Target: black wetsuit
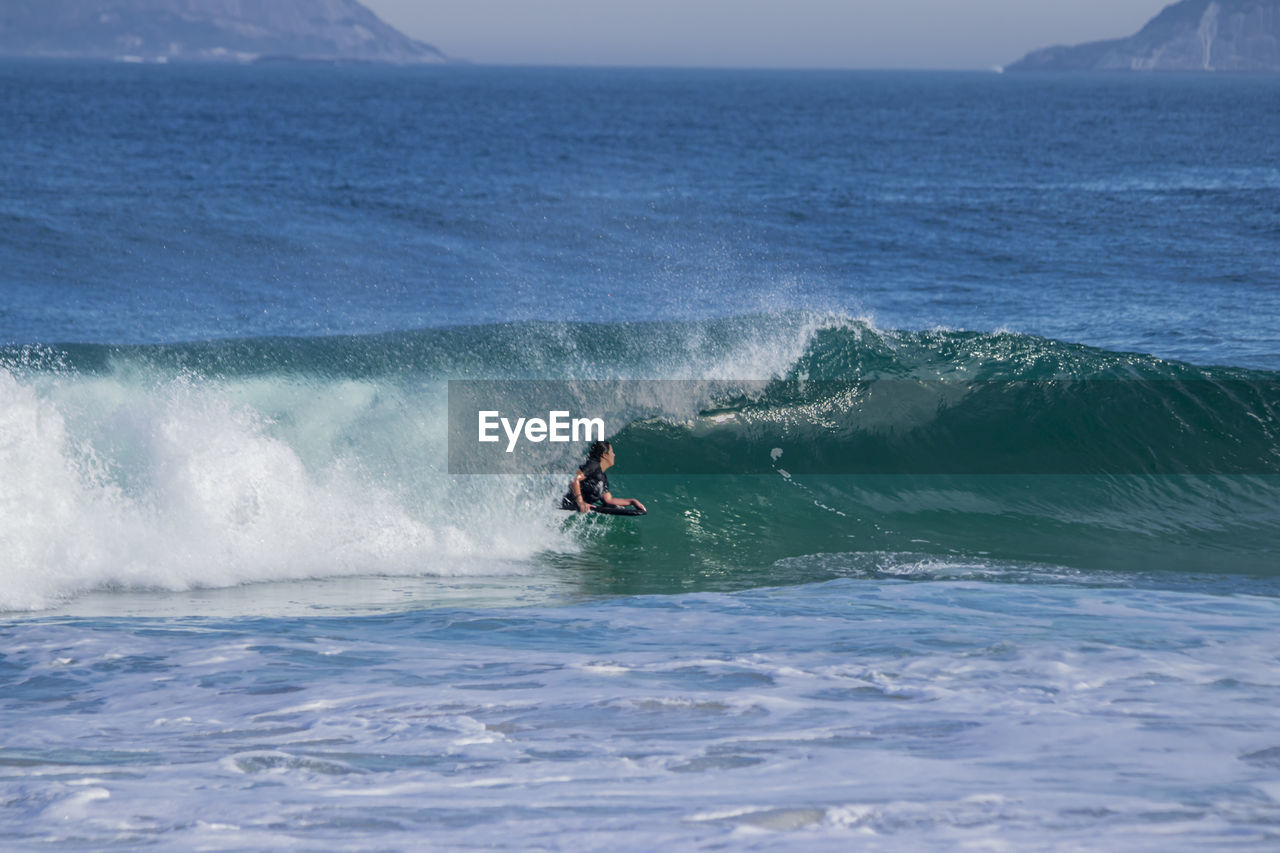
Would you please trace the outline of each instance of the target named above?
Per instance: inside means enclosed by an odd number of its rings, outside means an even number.
[[[590,459],[578,468],[584,475],[580,485],[582,499],[590,506],[601,502],[609,489],[609,484],[607,476],[601,468],[599,459]],[[578,507],[571,488],[563,497],[560,508],[567,510],[576,510]]]

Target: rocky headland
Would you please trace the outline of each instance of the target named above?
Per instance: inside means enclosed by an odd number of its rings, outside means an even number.
[[[105,58],[136,61],[251,61],[268,58],[313,61],[348,61],[408,64],[445,62],[447,57],[434,47],[412,39],[381,20],[357,0],[4,0],[0,5],[0,56],[71,58]]]
[[[1280,72],[1280,0],[1182,0],[1166,7],[1137,33],[1129,37],[1070,46],[1056,46],[1034,51],[1007,67],[1006,71],[1223,71]]]

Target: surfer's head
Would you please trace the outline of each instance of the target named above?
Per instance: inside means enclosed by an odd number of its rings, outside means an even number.
[[[609,467],[613,464],[614,458],[614,454],[612,446],[609,442],[603,441],[597,441],[591,447],[589,453],[589,460],[594,460],[599,462],[602,469]]]

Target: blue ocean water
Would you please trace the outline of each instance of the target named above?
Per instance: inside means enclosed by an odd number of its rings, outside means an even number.
[[[438,849],[952,849],[956,847],[1179,849],[1274,846],[1280,836],[1280,398],[1280,81],[1266,76],[1134,76],[286,66],[198,67],[25,62],[0,64],[0,841],[9,849]],[[645,519],[568,518],[550,508],[566,477],[450,475],[446,460],[447,381],[482,379],[771,379],[766,395],[706,410],[660,408],[618,431],[614,491],[646,501]],[[790,473],[798,448],[868,447],[886,436],[905,459],[965,446],[960,472]],[[960,383],[968,405],[863,423],[853,386],[908,379]],[[772,455],[759,474],[691,473],[700,434],[729,422]],[[1041,431],[1090,464],[1048,475],[1004,469],[1009,453],[1048,454]],[[1144,404],[1109,412],[1105,397],[1069,394],[1078,382],[1135,382]],[[1060,390],[1048,408],[1027,395],[982,396],[995,383]]]

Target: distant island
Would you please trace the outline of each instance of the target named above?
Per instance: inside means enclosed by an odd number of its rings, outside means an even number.
[[[356,0],[268,0],[259,3],[240,0],[1,0],[0,5],[0,57],[105,58],[136,62],[289,60],[335,62],[375,62],[405,64],[440,63],[448,60],[437,48],[412,39],[387,24]]]
[[[1072,46],[1057,46],[1034,51],[1007,67],[1006,71],[1223,71],[1280,72],[1280,0],[1182,0],[1165,8],[1133,36]]]

